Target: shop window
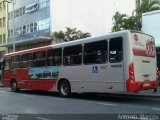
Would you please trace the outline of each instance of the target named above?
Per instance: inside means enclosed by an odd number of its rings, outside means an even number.
[[[26,25],[24,25],[23,28],[23,34],[26,34]]]
[[[32,26],[34,26],[32,22],[30,25],[30,32],[34,32],[34,27]]]
[[[34,22],[34,32],[37,31],[37,22]]]

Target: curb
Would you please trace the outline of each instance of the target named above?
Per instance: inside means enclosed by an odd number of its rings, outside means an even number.
[[[137,97],[151,97],[154,98],[152,97],[156,98],[160,98],[160,91],[156,91],[158,92],[156,93],[149,91],[142,91],[138,93],[126,93],[125,95]]]
[[[160,98],[160,89],[156,92],[158,93],[154,93],[154,92],[150,90],[151,91],[141,91],[137,93],[109,93],[107,94],[113,96],[111,95],[120,96],[128,97],[126,96],[131,97],[138,97],[136,98],[141,97],[154,98]]]

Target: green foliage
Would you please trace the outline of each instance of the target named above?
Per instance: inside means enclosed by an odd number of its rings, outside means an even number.
[[[59,41],[61,40],[66,42],[80,39],[84,38],[91,37],[91,34],[89,33],[85,33],[79,30],[76,29],[78,28],[72,28],[66,27],[66,31],[58,31],[57,33],[57,31],[53,33],[52,37],[53,37],[54,40],[58,42]]]
[[[128,16],[125,14],[121,14],[118,12],[117,11],[113,17],[113,19],[114,23],[113,21],[114,26],[112,28],[112,32],[124,30],[130,29],[135,30],[139,30],[139,23],[137,21],[138,18],[135,16]]]
[[[137,13],[135,14],[139,17],[143,16],[142,15],[142,13],[148,12],[156,10],[160,10],[160,1],[158,0],[151,0],[153,1],[147,0],[142,0],[141,4],[138,6],[137,7],[135,11],[133,11]]]
[[[127,15],[125,14],[121,14],[118,12],[116,12],[112,19],[114,22],[113,23],[114,25],[112,29],[113,33],[115,31],[119,31],[123,29],[123,25],[125,20],[126,20]]]
[[[147,0],[142,0],[141,4],[138,6],[137,6],[136,10],[135,10],[132,12],[136,14],[134,16],[134,14],[131,16],[127,16],[126,14],[122,14],[118,12],[117,11],[113,17],[113,25],[112,30],[113,32],[123,30],[129,29],[136,30],[141,30],[142,24],[141,26],[142,13],[148,12],[156,10],[160,10],[160,1],[158,0],[151,0],[153,1]]]

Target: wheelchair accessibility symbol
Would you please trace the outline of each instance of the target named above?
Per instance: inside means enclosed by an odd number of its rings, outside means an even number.
[[[92,69],[92,73],[98,73],[98,66],[93,66]]]

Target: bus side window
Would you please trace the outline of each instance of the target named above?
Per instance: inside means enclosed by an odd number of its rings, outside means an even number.
[[[74,46],[65,47],[64,49],[63,56],[64,56],[63,59],[63,64],[66,65],[80,65],[82,62],[82,45],[76,45]]]
[[[11,59],[11,69],[16,69],[20,67],[20,62],[19,64],[20,60],[20,55],[15,55],[17,56],[12,56]]]
[[[34,67],[41,67],[45,66],[45,53],[47,52],[43,51],[39,51],[41,52],[37,52],[33,54],[34,58]]]
[[[33,58],[32,53],[27,53],[22,55],[21,54],[21,59],[20,66],[21,68],[32,67],[33,66],[32,59],[33,59],[32,56]]]
[[[102,40],[100,41],[88,43],[87,42],[84,46],[84,64],[94,64],[98,63],[99,64],[106,63],[107,61],[107,53],[108,55],[107,48],[108,44],[106,40]]]
[[[57,66],[62,65],[62,48],[55,48],[57,49],[52,49],[47,51],[47,59],[46,60],[47,66]]]
[[[123,58],[122,48],[123,44],[122,46],[123,41],[122,43],[122,37],[116,37],[118,38],[114,38],[110,39],[109,46],[109,51],[110,49],[109,53],[110,63],[117,63],[121,62]]]

